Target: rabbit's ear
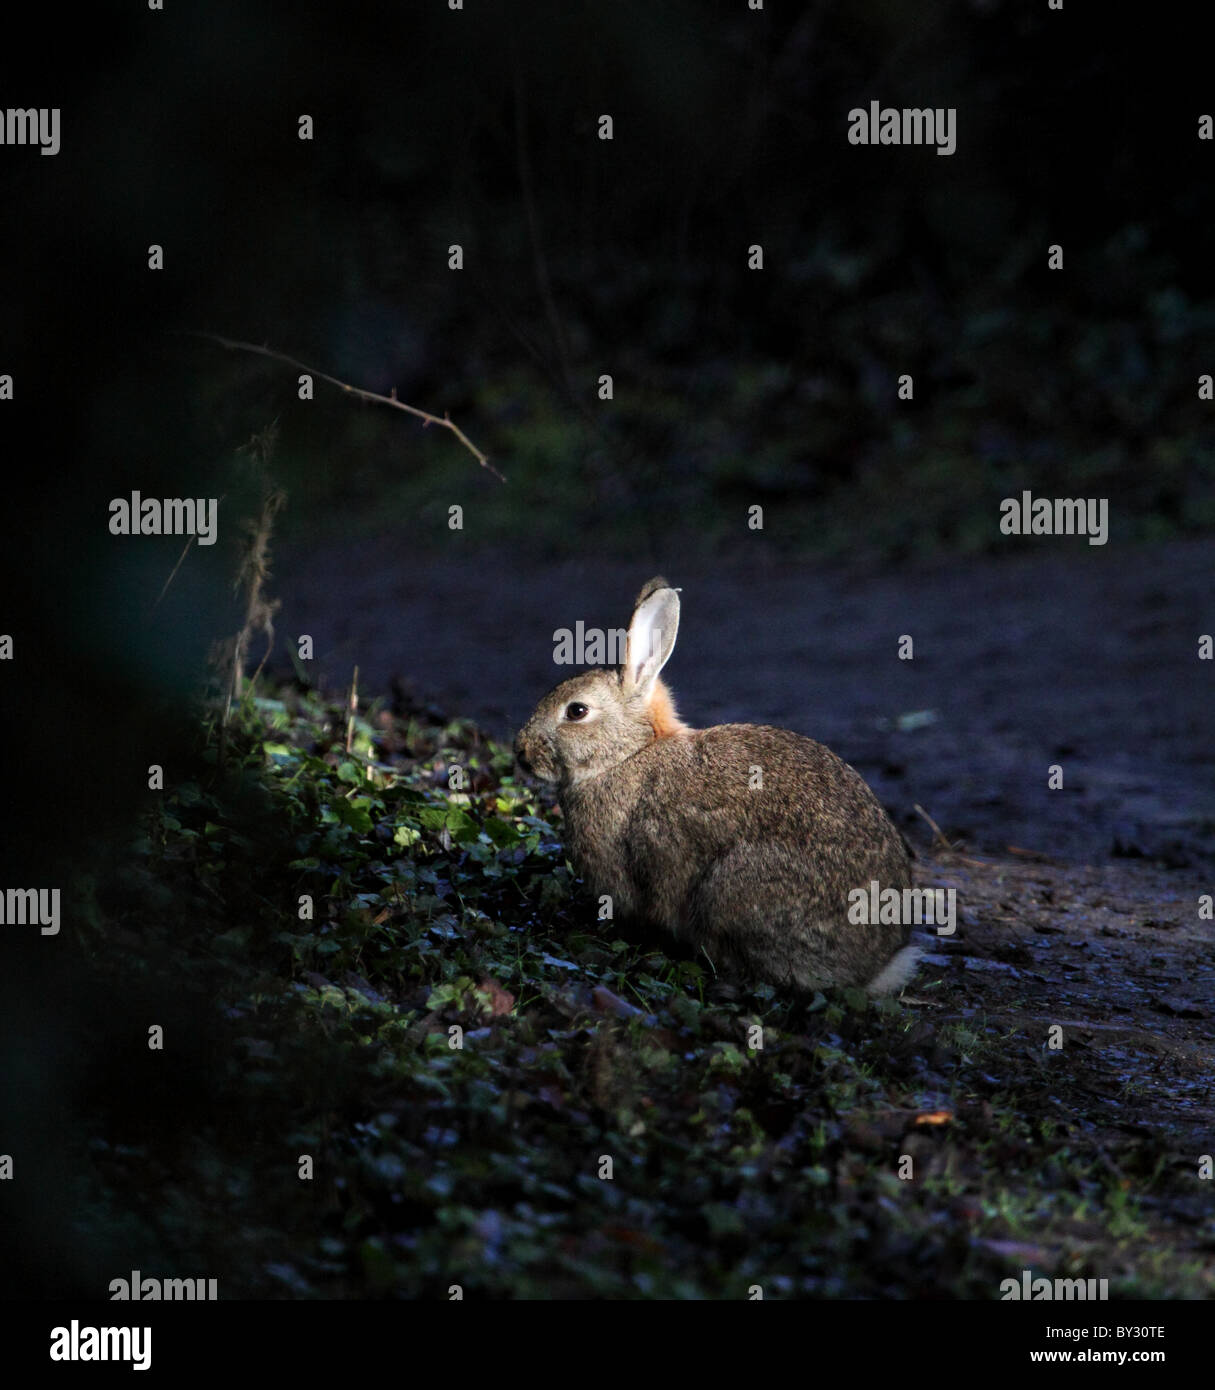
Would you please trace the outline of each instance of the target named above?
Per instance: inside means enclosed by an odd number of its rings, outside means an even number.
[[[653,580],[645,588],[634,612],[627,636],[625,663],[621,678],[622,689],[626,695],[640,694],[644,698],[648,697],[659,674],[669,658],[676,640],[680,608],[678,592],[659,581],[662,586],[655,588]]]

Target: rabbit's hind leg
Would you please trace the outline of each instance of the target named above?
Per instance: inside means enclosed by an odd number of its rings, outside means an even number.
[[[793,859],[778,845],[739,842],[711,864],[700,877],[691,895],[690,935],[719,966],[750,974],[777,986],[808,993],[832,985],[865,984],[881,962],[873,960],[873,941],[859,935],[867,929],[849,925],[843,910],[825,902],[808,866]]]

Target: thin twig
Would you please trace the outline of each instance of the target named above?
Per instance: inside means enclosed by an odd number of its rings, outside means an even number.
[[[153,605],[153,610],[157,607],[164,597],[174,578],[184,561],[190,547],[194,542],[195,536],[191,535],[187,540],[176,564],[164,584],[161,591]]]
[[[913,808],[933,829],[936,839],[934,843],[934,848],[938,841],[944,853],[950,855],[951,861],[971,867],[982,868],[986,866],[986,861],[963,855],[957,849],[944,835],[937,824],[917,802]]]
[[[153,611],[159,606],[183,562],[190,548],[198,537],[190,536],[187,540],[180,556],[152,607]],[[217,510],[226,498],[226,493],[220,496],[217,501]]]
[[[192,330],[179,330],[185,334],[212,341],[230,350],[244,351],[263,356],[298,368],[360,399],[396,408],[422,420],[424,426],[435,425],[449,430],[477,460],[479,464],[502,482],[507,480],[490,462],[488,456],[474,445],[464,432],[452,421],[447,413],[441,418],[397,399],[395,390],[388,396],[355,387],[290,356],[265,347],[207,332]]]
[[[914,810],[927,822],[934,832],[936,840],[945,851],[951,851],[953,847],[949,840],[945,837],[939,826],[925,810],[918,803],[914,805]]]
[[[353,676],[348,705],[348,716],[345,746],[346,753],[351,754],[355,728],[355,722],[358,706],[358,666],[354,665]]]

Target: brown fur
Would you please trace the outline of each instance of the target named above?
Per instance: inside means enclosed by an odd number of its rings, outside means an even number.
[[[656,738],[666,738],[690,732],[689,727],[679,719],[671,693],[665,683],[659,679],[655,683],[647,708],[648,717]]]
[[[593,670],[561,683],[543,699],[516,739],[516,751],[526,768],[558,784],[570,857],[596,895],[609,895],[618,914],[646,920],[700,946],[716,968],[734,969],[798,991],[853,983],[884,991],[902,985],[914,962],[907,925],[848,923],[848,892],[876,880],[881,888],[910,886],[910,864],[904,842],[859,774],[826,747],[791,731],[765,726],[734,724],[693,731],[679,720],[670,693],[657,677],[674,645],[679,615],[678,594],[658,578],[644,586],[635,609],[622,671]],[[574,701],[587,706],[587,716],[572,720],[567,712]]]

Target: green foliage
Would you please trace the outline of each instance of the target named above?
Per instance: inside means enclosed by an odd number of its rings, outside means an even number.
[[[999,1279],[1022,1265],[1001,1243],[1034,1239],[1068,1273],[1091,1269],[1132,1293],[1148,1215],[1094,1154],[1082,1115],[1035,1116],[1062,1079],[981,1018],[941,1030],[905,1007],[845,991],[797,1003],[716,979],[705,959],[681,958],[601,923],[564,862],[558,825],[511,771],[510,755],[463,721],[425,726],[372,707],[347,730],[344,712],[287,689],[277,699],[245,700],[220,767],[213,741],[204,752],[209,772],[168,792],[149,815],[119,897],[113,884],[97,884],[87,939],[99,976],[120,989],[134,971],[166,969],[180,989],[202,986],[217,1020],[220,1114],[165,1160],[154,1146],[117,1144],[100,1109],[89,1121],[95,1216],[155,1211],[153,1241],[168,1262],[206,1247],[230,1295],[447,1297],[453,1283],[473,1297],[744,1297],[755,1282],[770,1296],[996,1296]],[[1209,1271],[1148,1264],[1145,1287],[1210,1293]],[[1146,1152],[1139,1164],[1156,1192],[1170,1179]],[[298,1155],[314,1157],[314,1179],[298,1179]],[[895,1177],[903,1154],[914,1156],[914,1179]],[[1129,1143],[1118,1158],[1124,1173],[1137,1161]],[[449,790],[457,764],[467,789]]]

